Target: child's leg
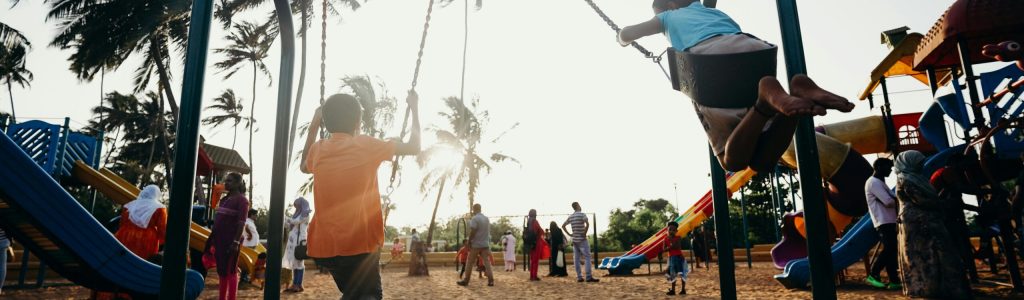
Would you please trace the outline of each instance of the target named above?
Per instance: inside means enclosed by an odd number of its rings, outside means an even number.
[[[766,76],[759,83],[759,98],[752,109],[748,112],[730,134],[723,154],[719,155],[719,159],[724,169],[734,172],[740,171],[749,166],[753,166],[758,171],[763,171],[764,165],[773,166],[789,145],[792,135],[795,130],[796,118],[781,112],[786,111],[797,112],[792,115],[812,115],[824,114],[824,109],[810,101],[788,95],[774,77]],[[765,126],[769,120],[773,122],[766,135],[762,135]],[[762,136],[769,137],[762,141]]]
[[[792,78],[790,88],[793,95],[805,99],[812,101],[818,105],[828,109],[835,109],[844,112],[850,112],[854,108],[854,104],[841,97],[821,88],[808,77],[802,74],[798,74]]]

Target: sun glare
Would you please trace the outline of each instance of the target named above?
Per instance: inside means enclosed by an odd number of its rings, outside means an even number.
[[[429,159],[428,167],[432,169],[435,168],[457,168],[461,163],[463,159],[463,156],[461,152],[454,148],[448,147],[444,147],[438,151],[432,153]]]

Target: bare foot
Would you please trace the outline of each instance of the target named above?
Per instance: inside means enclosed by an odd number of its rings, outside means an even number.
[[[821,88],[817,85],[808,77],[802,74],[793,77],[790,87],[793,95],[809,100],[827,109],[834,109],[843,112],[851,112],[855,105],[843,97],[839,96]]]
[[[759,81],[759,99],[755,104],[755,108],[758,112],[767,117],[771,117],[776,113],[780,113],[786,116],[800,116],[825,115],[825,109],[811,100],[805,99],[787,94],[778,81],[774,77],[766,76]]]

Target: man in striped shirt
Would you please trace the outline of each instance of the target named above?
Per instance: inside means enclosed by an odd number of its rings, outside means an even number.
[[[574,213],[570,215],[568,219],[563,223],[562,228],[568,235],[572,237],[574,263],[577,276],[577,282],[598,282],[598,279],[593,278],[592,273],[592,269],[590,247],[586,236],[589,229],[589,221],[587,216],[581,211],[581,207],[578,202],[573,202],[572,206]],[[585,271],[586,279],[584,279],[583,274],[580,270],[581,260],[585,263]],[[565,227],[571,225],[572,229],[571,234]]]

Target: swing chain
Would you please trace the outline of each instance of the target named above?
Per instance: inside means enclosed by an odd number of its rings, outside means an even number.
[[[410,90],[414,91],[418,82],[418,76],[419,74],[430,24],[432,12],[435,2],[435,0],[430,0],[428,6],[419,47]],[[400,169],[399,160],[396,156],[392,161],[392,171],[390,176],[388,189],[393,190]],[[411,113],[411,107],[408,107],[405,112],[399,137],[400,140],[404,140],[407,131],[406,131]]]
[[[612,21],[609,16],[606,15],[601,8],[600,8],[591,0],[584,0],[609,26],[612,29],[617,33],[621,31],[621,28]],[[662,59],[662,55],[654,55],[653,53],[634,41],[629,44],[643,54],[646,58],[650,59],[654,62],[660,64]]]

